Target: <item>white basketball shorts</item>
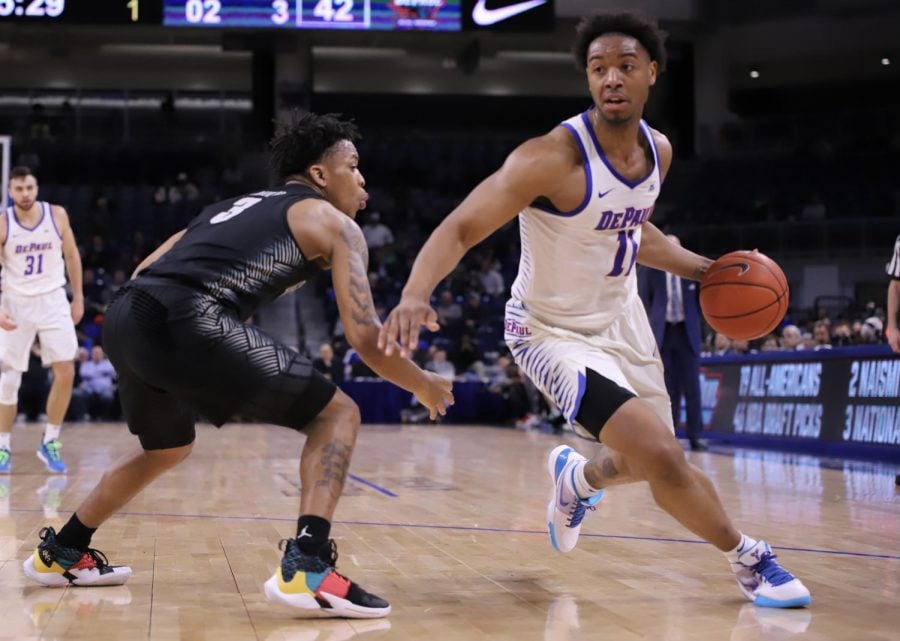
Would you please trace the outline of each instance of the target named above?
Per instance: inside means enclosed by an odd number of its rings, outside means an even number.
[[[39,338],[41,358],[44,366],[57,362],[74,360],[78,348],[74,324],[71,317],[70,305],[64,290],[59,288],[48,293],[34,296],[17,296],[4,293],[0,299],[0,307],[10,314],[17,324],[17,329],[10,331],[0,330],[0,361],[6,367],[23,372],[27,371],[30,351],[36,336]]]
[[[592,439],[593,435],[575,421],[585,389],[587,368],[592,370],[633,393],[650,404],[663,422],[674,432],[670,399],[665,386],[663,367],[655,340],[640,299],[636,297],[609,326],[594,334],[584,334],[550,326],[531,316],[520,301],[512,298],[506,305],[505,340],[518,366],[547,397],[552,400],[581,436]]]

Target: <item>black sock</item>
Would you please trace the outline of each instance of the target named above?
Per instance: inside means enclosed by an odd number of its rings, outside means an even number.
[[[301,551],[308,554],[313,554],[317,552],[327,543],[330,533],[330,521],[318,516],[306,515],[298,517],[297,526],[297,536],[296,541]]]
[[[82,551],[87,550],[90,544],[92,536],[96,531],[96,528],[90,528],[86,526],[78,519],[77,514],[73,514],[69,520],[59,531],[56,538],[57,542],[62,546],[76,549]]]

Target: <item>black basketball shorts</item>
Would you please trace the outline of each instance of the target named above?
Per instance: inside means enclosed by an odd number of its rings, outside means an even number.
[[[156,280],[143,279],[124,288],[109,307],[103,327],[103,346],[118,375],[119,391],[124,416],[131,432],[138,436],[143,447],[148,450],[178,447],[192,443],[195,437],[195,420],[200,416],[219,426],[234,417],[288,427],[300,430],[322,411],[335,394],[336,386],[313,368],[310,361],[256,327],[243,323],[234,312],[209,296],[179,285]]]

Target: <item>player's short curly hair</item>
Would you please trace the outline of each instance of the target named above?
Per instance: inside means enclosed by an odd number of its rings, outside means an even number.
[[[619,33],[635,38],[647,51],[651,60],[656,62],[660,73],[665,70],[667,56],[665,46],[666,33],[659,28],[655,20],[634,12],[598,12],[582,19],[576,27],[576,38],[573,47],[573,52],[577,66],[582,70],[586,69],[588,48],[595,39],[608,33]]]
[[[291,177],[305,174],[310,166],[321,160],[335,143],[344,140],[355,141],[360,138],[359,130],[351,120],[341,120],[341,114],[325,114],[303,113],[298,110],[292,110],[286,119],[278,123],[276,133],[270,143],[271,155],[271,165],[276,182],[282,183]]]

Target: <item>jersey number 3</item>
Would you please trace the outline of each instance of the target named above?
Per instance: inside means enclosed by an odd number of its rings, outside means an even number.
[[[262,201],[262,198],[254,197],[244,197],[234,202],[234,204],[228,210],[218,213],[210,219],[210,224],[219,224],[235,217],[254,205],[255,205]]]

